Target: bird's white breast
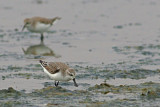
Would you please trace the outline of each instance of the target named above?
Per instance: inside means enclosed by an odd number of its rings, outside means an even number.
[[[57,81],[68,81],[72,79],[68,76],[63,76],[61,72],[58,72],[54,74],[49,73],[46,69],[42,66],[45,73],[47,74],[53,79]]]
[[[35,26],[29,25],[31,26],[27,26],[27,29],[32,32],[42,33],[48,31],[48,30],[51,26],[51,24],[46,24],[38,22],[37,22]]]

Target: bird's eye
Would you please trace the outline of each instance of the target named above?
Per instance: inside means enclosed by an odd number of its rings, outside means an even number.
[[[43,63],[43,66],[47,66],[47,63]]]

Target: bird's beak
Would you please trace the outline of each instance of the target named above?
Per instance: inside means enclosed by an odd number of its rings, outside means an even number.
[[[22,31],[25,29],[26,25],[27,24],[25,24],[22,29]]]
[[[58,20],[61,20],[61,17],[57,17]]]
[[[75,78],[73,79],[74,85],[74,86],[78,87],[78,83],[77,85]]]

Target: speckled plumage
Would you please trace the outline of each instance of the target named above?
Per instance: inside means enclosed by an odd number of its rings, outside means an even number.
[[[40,63],[45,73],[49,75],[53,80],[54,78],[54,80],[59,82],[60,81],[67,81],[72,80],[74,81],[74,85],[77,87],[78,86],[76,82],[75,81],[75,74],[76,76],[74,69],[70,68],[69,66],[64,63],[60,62],[47,62],[40,60]]]

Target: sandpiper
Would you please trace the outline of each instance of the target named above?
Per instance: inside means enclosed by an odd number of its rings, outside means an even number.
[[[24,21],[24,25],[22,29],[22,31],[26,28],[31,32],[40,33],[41,35],[41,41],[43,44],[43,40],[44,36],[43,38],[43,33],[48,31],[51,26],[57,22],[55,21],[62,19],[60,17],[56,17],[52,18],[48,19],[50,18],[37,17],[33,17],[31,18],[26,18]]]
[[[55,86],[57,87],[59,83],[59,81],[66,81],[73,80],[74,84],[74,86],[78,87],[78,86],[75,79],[75,73],[74,69],[69,67],[69,66],[64,63],[60,62],[46,62],[41,60],[39,61],[45,73],[49,75],[51,78],[55,80]]]

